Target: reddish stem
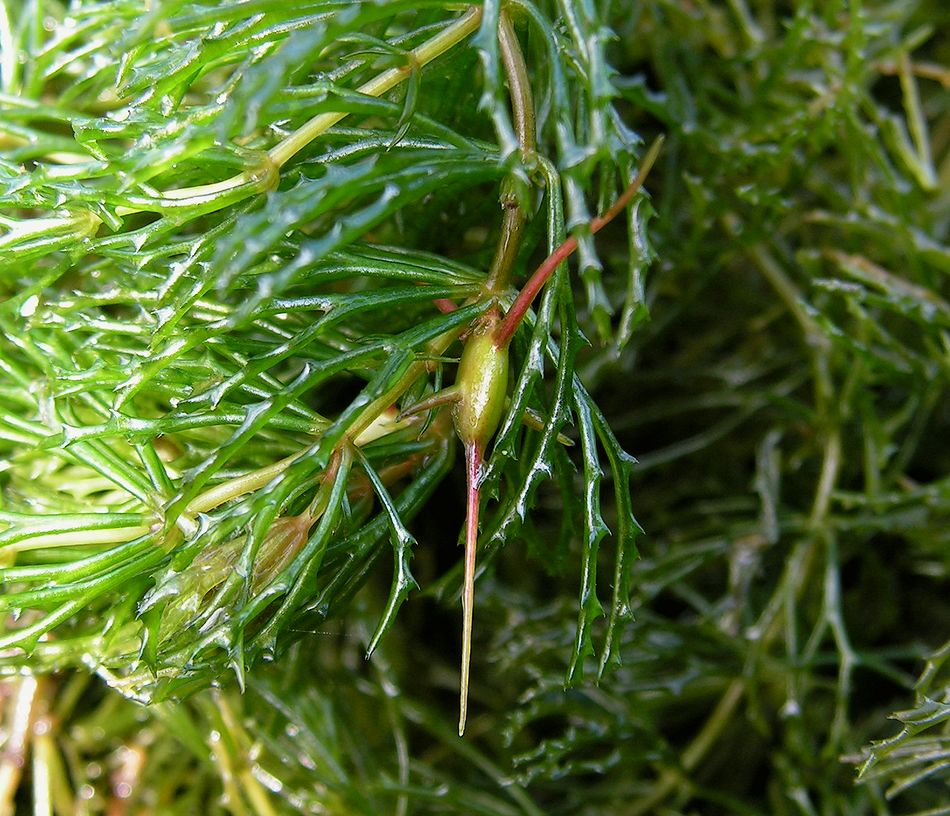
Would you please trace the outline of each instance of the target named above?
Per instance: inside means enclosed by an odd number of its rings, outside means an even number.
[[[438,298],[433,300],[433,302],[440,312],[444,314],[448,314],[458,309],[457,305],[451,300],[447,298]]]
[[[534,299],[561,262],[565,260],[576,250],[578,243],[574,236],[570,236],[550,255],[542,263],[528,280],[496,330],[494,337],[495,345],[500,348],[508,345]]]
[[[460,697],[460,715],[458,733],[462,736],[466,725],[471,653],[473,618],[474,588],[480,495],[479,479],[481,475],[482,451],[476,443],[470,443],[465,446],[467,481],[467,512],[466,516],[464,577],[462,598],[463,620]]]
[[[564,261],[577,249],[578,241],[572,234],[545,259],[528,280],[495,331],[494,338],[495,345],[500,348],[506,346],[510,342],[534,299],[560,264]],[[642,186],[656,159],[664,138],[660,136],[653,142],[642,162],[638,174],[614,203],[604,214],[593,219],[589,224],[590,233],[595,234],[614,219],[630,202]]]

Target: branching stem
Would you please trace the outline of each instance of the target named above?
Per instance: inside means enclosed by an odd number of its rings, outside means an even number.
[[[248,196],[260,193],[272,187],[276,182],[279,171],[290,159],[333,126],[350,114],[345,111],[330,111],[315,116],[268,151],[260,166],[246,170],[226,180],[209,184],[169,190],[162,193],[156,205],[160,207],[199,204],[246,186]],[[406,64],[383,72],[359,87],[356,93],[378,98],[407,79],[411,74],[453,48],[478,29],[482,16],[482,7],[472,5],[465,14],[438,33],[409,52]],[[117,207],[117,214],[126,215],[153,208],[143,203],[140,207]],[[223,198],[223,204],[234,204],[234,195]]]
[[[572,235],[554,250],[541,264],[529,279],[497,328],[495,334],[495,342],[498,347],[507,347],[535,298],[561,263],[571,256],[577,248],[578,244],[577,238]],[[614,219],[630,202],[642,186],[656,159],[663,142],[663,136],[658,136],[648,150],[642,162],[637,176],[604,214],[593,219],[589,224],[590,233],[595,234]]]
[[[462,17],[416,48],[409,52],[407,64],[384,72],[360,86],[356,91],[364,96],[378,97],[405,81],[412,73],[453,48],[477,29],[481,21],[482,11],[481,6],[472,6]],[[281,167],[292,157],[316,138],[347,116],[347,112],[328,112],[317,115],[269,151],[268,157],[277,167]]]
[[[349,429],[350,438],[357,438],[385,411],[389,410],[409,389],[416,380],[427,372],[428,363],[423,360],[417,360],[408,366],[407,370],[393,386],[366,406]],[[441,356],[459,336],[463,329],[457,328],[444,333],[429,343],[430,356]]]

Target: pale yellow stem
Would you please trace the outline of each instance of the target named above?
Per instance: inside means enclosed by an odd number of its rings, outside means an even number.
[[[310,447],[289,456],[273,464],[247,474],[240,476],[218,485],[202,493],[188,504],[185,512],[190,515],[209,511],[230,500],[258,489],[267,484],[274,478],[285,470]]]
[[[409,77],[413,71],[427,64],[459,43],[476,30],[480,24],[482,13],[481,7],[473,7],[455,22],[410,52],[406,65],[388,70],[368,81],[357,89],[361,95],[378,97],[395,87]],[[347,116],[347,112],[328,112],[317,115],[269,151],[269,159],[279,167],[316,138]]]
[[[158,204],[165,202],[172,206],[204,203],[222,194],[232,192],[244,185],[248,186],[250,194],[274,187],[279,169],[303,148],[347,116],[348,112],[336,111],[318,114],[272,148],[260,167],[244,171],[228,179],[214,183],[165,191],[159,195]],[[407,79],[412,73],[451,49],[477,30],[482,16],[482,7],[473,6],[464,15],[428,40],[409,52],[406,65],[387,70],[360,86],[356,91],[364,96],[379,97]],[[118,207],[116,211],[119,216],[141,211],[143,207]]]
[[[80,239],[93,235],[102,221],[91,211],[81,211],[61,218],[40,218],[23,221],[15,221],[0,217],[0,228],[7,228],[0,235],[0,249],[35,240],[47,239],[53,236]]]
[[[14,816],[15,799],[26,761],[36,702],[38,697],[39,685],[38,679],[31,675],[26,675],[11,681],[13,689],[3,725],[6,737],[3,743],[0,759],[0,816]]]
[[[273,464],[222,483],[202,493],[187,505],[185,513],[191,515],[209,511],[233,499],[263,487],[285,470],[312,447],[308,446]],[[395,410],[382,410],[372,418],[358,432],[354,440],[356,445],[361,446],[408,426],[411,422],[404,420],[397,420]]]
[[[84,545],[118,543],[131,541],[150,532],[151,528],[145,524],[141,526],[124,527],[90,530],[68,531],[40,535],[21,540],[2,548],[4,552],[17,552],[52,547],[80,546]]]

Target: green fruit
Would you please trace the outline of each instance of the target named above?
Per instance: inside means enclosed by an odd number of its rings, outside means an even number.
[[[464,445],[475,445],[483,450],[498,428],[504,410],[508,383],[508,348],[495,345],[493,331],[497,321],[491,320],[481,324],[465,345],[457,373],[456,384],[459,396],[454,408],[453,415],[456,432]]]

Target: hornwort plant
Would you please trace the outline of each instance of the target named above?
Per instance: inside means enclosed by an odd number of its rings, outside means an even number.
[[[318,1],[283,5],[157,5],[145,14],[123,3],[91,3],[65,9],[4,9],[2,172],[3,386],[9,408],[0,419],[4,463],[1,665],[9,672],[92,671],[134,701],[156,704],[220,684],[227,666],[243,689],[260,658],[278,661],[295,642],[339,618],[390,542],[395,566],[389,596],[365,645],[374,653],[417,583],[409,567],[417,543],[408,527],[453,465],[453,424],[428,410],[451,401],[455,435],[464,443],[467,479],[460,735],[466,722],[479,508],[485,490],[499,499],[482,518],[485,564],[507,540],[531,533],[528,512],[546,478],[567,498],[575,491],[564,431],[576,415],[584,480],[581,603],[570,675],[580,677],[602,609],[596,577],[600,543],[608,531],[600,513],[601,446],[611,465],[618,506],[615,576],[599,664],[602,672],[614,655],[613,635],[627,607],[627,577],[637,527],[629,508],[629,459],[575,372],[581,333],[564,261],[578,249],[591,314],[601,341],[625,345],[642,304],[638,275],[651,256],[643,233],[647,206],[631,214],[630,288],[617,335],[592,236],[631,203],[657,153],[653,149],[631,183],[640,141],[618,116],[604,55],[608,35],[593,8],[561,6],[562,31],[546,8],[527,3],[473,5]],[[546,244],[551,255],[519,291],[514,281]],[[589,216],[626,184],[626,191],[602,217]],[[458,363],[454,386],[442,388],[443,368]],[[575,529],[571,508],[563,532]]]
[[[248,0],[0,0],[0,814],[530,814],[708,814],[712,816],[930,816],[945,809],[948,747],[947,534],[950,156],[950,8],[943,0],[766,2],[699,0]],[[657,155],[646,142],[666,137],[646,194],[638,188]],[[456,602],[462,596],[460,702]]]

